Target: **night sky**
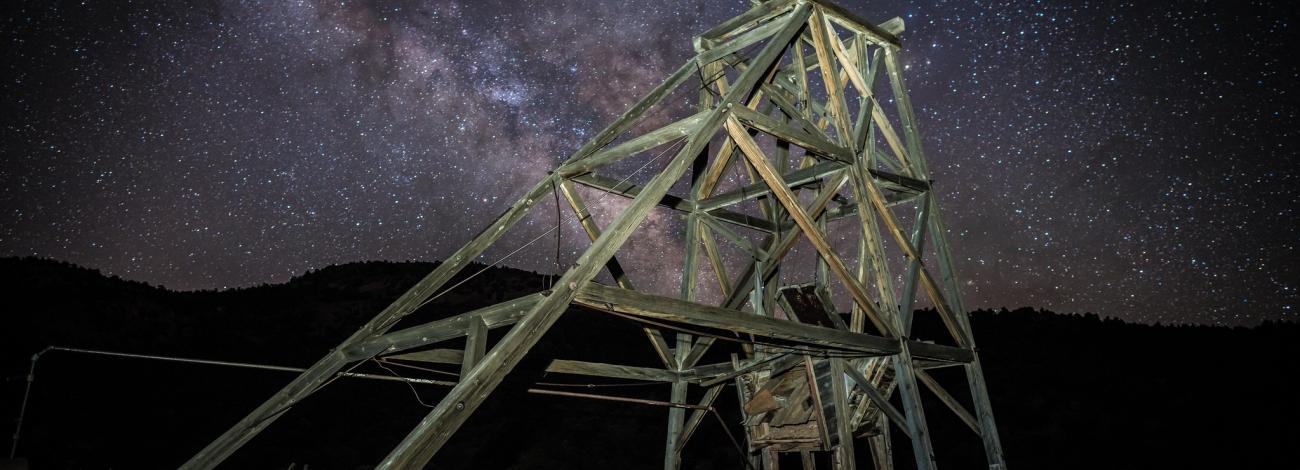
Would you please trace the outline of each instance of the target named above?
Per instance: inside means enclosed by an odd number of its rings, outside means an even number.
[[[156,2],[7,1],[0,29],[4,95],[0,134],[0,255],[50,257],[177,289],[216,289],[280,282],[315,268],[354,260],[440,260],[471,237],[540,177],[692,55],[690,37],[745,9],[745,1],[572,1]],[[902,15],[907,76],[970,307],[1034,306],[1065,312],[1091,312],[1133,321],[1251,325],[1267,319],[1297,319],[1298,172],[1297,9],[1291,2],[926,2],[840,2],[876,23]],[[679,221],[660,211],[644,227],[667,233],[633,239],[627,261],[669,272],[680,268]],[[503,246],[486,252],[483,261],[495,260],[556,224],[549,200]],[[529,270],[554,271],[554,239],[548,239],[502,263]],[[570,262],[587,242],[572,219],[564,221],[562,258]],[[646,280],[647,289],[672,292],[676,273]],[[600,200],[598,216],[621,203]]]

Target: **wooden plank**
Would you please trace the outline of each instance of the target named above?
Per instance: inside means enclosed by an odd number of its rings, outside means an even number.
[[[686,419],[684,409],[675,407],[668,410],[668,427],[665,439],[664,470],[675,470],[680,467],[681,455],[681,449],[677,446],[685,441],[681,439]],[[675,358],[679,365],[683,363],[692,342],[692,336],[678,331],[676,338]],[[671,384],[670,399],[671,403],[685,403],[687,398],[688,383],[680,377]]]
[[[619,161],[629,156],[681,139],[695,131],[707,116],[708,111],[697,113],[621,143],[611,148],[600,150],[583,159],[562,166],[555,171],[562,176],[567,178],[593,171]]]
[[[466,336],[466,341],[461,368],[461,377],[467,376],[474,367],[480,362],[486,351],[486,347],[488,336],[488,326],[484,321],[482,316],[478,316],[469,320],[469,323]]]
[[[911,354],[916,360],[937,361],[960,364],[969,363],[975,359],[975,355],[971,350],[959,347],[941,345],[913,340],[908,341]]]
[[[698,201],[700,210],[710,211],[733,205],[743,201],[765,196],[771,193],[766,182],[759,182]],[[783,178],[792,185],[791,189],[818,182],[824,177],[830,176],[845,169],[848,165],[835,161],[824,161],[811,167],[798,169],[786,174]]]
[[[673,382],[681,379],[681,374],[670,370],[632,366],[559,359],[554,359],[546,369],[546,373],[553,373],[644,381]]]
[[[697,48],[712,47],[712,44],[705,45],[704,42],[714,41],[738,34],[760,22],[781,14],[792,8],[795,2],[791,0],[776,0],[757,4],[752,8],[715,26],[697,36]]]
[[[846,372],[851,368],[843,358],[828,359],[831,376],[830,384],[831,388],[832,407],[835,413],[834,427],[831,431],[837,436],[834,440],[836,446],[834,450],[835,467],[844,470],[853,470],[856,466],[855,446],[853,439],[853,429],[851,425],[851,412],[847,395]]]
[[[424,346],[464,336],[469,333],[473,322],[482,321],[489,329],[513,324],[522,318],[524,314],[542,299],[542,294],[538,293],[514,299],[443,319],[389,333],[350,346],[341,351],[351,360],[367,359],[379,354],[392,353]]]
[[[873,465],[875,470],[894,470],[892,444],[888,429],[887,418],[882,414],[878,416],[878,421],[877,428],[886,430],[868,438],[868,445],[871,452]]]
[[[644,115],[647,110],[657,105],[669,94],[688,79],[692,77],[697,68],[696,62],[692,59],[687,61],[664,81],[633,105],[610,124],[576,151],[562,166],[581,160],[600,149],[604,147],[630,128]]]
[[[784,24],[784,17],[776,17],[769,21],[723,42],[712,40],[700,41],[705,50],[700,51],[696,59],[701,64],[706,64],[716,61],[751,45],[776,33]]]
[[[719,292],[731,292],[730,282],[725,265],[722,259],[719,247],[710,229],[706,226],[701,228],[700,234],[705,250],[706,255],[715,274],[719,287]]]
[[[457,349],[433,349],[429,350],[425,350],[382,356],[383,359],[391,359],[440,364],[452,364],[457,365],[462,364],[464,356],[464,351]]]
[[[922,369],[916,369],[916,375],[920,382],[928,388],[951,410],[974,432],[978,435],[980,431],[976,418],[968,411],[931,376]]]
[[[833,2],[827,1],[811,0],[818,4],[820,10],[829,18],[849,30],[867,35],[870,40],[878,44],[900,47],[900,42],[896,35],[885,29],[859,17],[855,14],[846,10]]]
[[[906,434],[910,435],[910,431],[907,426],[907,421],[903,414],[896,409],[880,391],[876,389],[874,384],[864,376],[854,367],[846,367],[845,372],[866,395],[871,401],[876,406],[895,424]],[[882,432],[888,433],[888,428],[884,428]]]
[[[843,88],[837,73],[829,46],[829,33],[822,9],[818,8],[814,12],[809,21],[809,32],[813,38],[815,53],[819,64],[825,90],[827,94],[827,106],[831,111],[831,116],[836,128],[836,134],[840,144],[847,144],[852,145],[852,127],[849,123],[850,116],[844,99]]]
[[[727,309],[689,302],[591,283],[579,292],[573,303],[589,308],[660,320],[665,320],[789,341],[805,345],[857,351],[869,354],[887,355],[897,352],[899,348],[897,340],[809,325]]]
[[[902,403],[907,432],[911,440],[913,455],[918,470],[935,470],[936,466],[933,445],[930,438],[915,376],[915,370],[912,358],[910,354],[910,344],[905,344],[899,354],[893,357],[896,382]]]
[[[723,385],[715,385],[707,390],[704,395],[699,404],[700,408],[696,409],[687,420],[679,439],[675,447],[679,454],[703,420],[711,410],[710,409],[724,387]]]

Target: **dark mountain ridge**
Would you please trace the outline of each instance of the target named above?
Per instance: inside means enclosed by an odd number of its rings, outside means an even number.
[[[1300,412],[1291,384],[1300,350],[1300,324],[1270,322],[1252,328],[1133,324],[1092,314],[1072,315],[1024,308],[971,313],[1006,453],[1014,468],[1252,468],[1295,460]],[[303,367],[312,363],[437,265],[423,262],[364,262],[322,268],[280,284],[219,291],[177,292],[51,260],[0,258],[0,291],[6,306],[0,330],[0,365],[5,415],[16,417],[32,354],[50,345]],[[55,351],[39,361],[18,454],[30,458],[33,468],[165,468],[174,467],[291,378],[287,373],[87,356]],[[527,394],[525,388],[540,381],[556,388],[590,381],[541,373],[546,362],[554,357],[649,365],[654,360],[635,323],[574,308],[434,460],[439,468],[659,468],[666,420],[663,408]],[[292,410],[232,459],[230,468],[286,468],[291,462],[316,468],[362,468],[373,465],[428,411],[419,402],[434,403],[444,388],[362,380],[339,380]],[[541,274],[494,267],[411,316],[410,323],[425,321],[541,290],[547,280]],[[983,457],[977,439],[939,402],[927,394],[927,411],[942,468],[979,468]],[[687,468],[741,468],[735,450],[715,420],[702,426],[683,456]],[[666,400],[667,386],[579,387],[581,392]],[[936,370],[935,376],[964,401],[967,393],[956,371]],[[920,312],[916,335],[922,339],[941,328],[932,312]],[[726,419],[734,418],[735,398],[725,392],[717,405]],[[359,371],[384,375],[387,371],[368,365]],[[906,438],[895,432],[895,445],[906,450]]]

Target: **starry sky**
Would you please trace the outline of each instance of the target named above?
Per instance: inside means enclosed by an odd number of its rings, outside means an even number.
[[[366,260],[440,260],[474,235],[534,182],[692,55],[690,37],[744,10],[748,2],[684,0],[658,2],[405,0],[245,2],[57,1],[6,2],[0,28],[4,96],[0,136],[0,256],[46,256],[177,289],[221,289],[281,281],[330,264]],[[839,2],[876,23],[901,15],[907,79],[970,307],[1031,306],[1066,312],[1091,312],[1132,321],[1245,325],[1297,316],[1298,260],[1297,83],[1297,11],[1290,2],[919,1]],[[680,220],[658,211],[642,227],[663,235],[633,237],[626,264],[680,267]],[[554,206],[543,205],[503,245],[484,254],[485,262],[497,259],[555,226]],[[529,270],[554,271],[555,241],[547,237],[543,249],[523,251],[502,263]],[[561,257],[570,262],[587,243],[576,222],[565,220],[560,231]],[[647,279],[651,290],[673,291],[677,278]],[[601,199],[592,203],[599,217],[622,203]]]

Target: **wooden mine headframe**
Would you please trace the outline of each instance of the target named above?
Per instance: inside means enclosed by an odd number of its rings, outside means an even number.
[[[530,189],[501,216],[348,339],[188,461],[183,468],[213,468],[275,420],[281,411],[304,399],[350,364],[380,356],[402,354],[464,336],[465,349],[424,351],[427,360],[453,356],[462,364],[460,380],[378,467],[411,468],[424,465],[571,305],[700,330],[733,332],[749,341],[742,357],[716,364],[697,364],[718,337],[675,332],[671,344],[659,328],[644,329],[664,368],[626,367],[592,362],[554,361],[551,371],[618,378],[647,378],[671,383],[671,402],[685,404],[689,385],[705,387],[703,406],[670,407],[664,469],[678,468],[682,447],[724,385],[736,385],[753,466],[774,469],[779,452],[828,452],[836,468],[854,468],[854,436],[865,436],[877,469],[893,468],[888,422],[908,436],[919,469],[936,468],[919,389],[928,388],[982,439],[990,469],[1005,469],[997,430],[913,112],[902,77],[898,18],[875,26],[823,0],[774,0],[761,3],[695,38],[696,55]],[[592,243],[548,290],[429,323],[390,332],[394,325],[423,304],[554,190],[567,200]],[[637,291],[615,255],[656,206],[681,213],[686,219],[684,263],[680,297],[672,298]],[[944,344],[910,340],[918,285],[952,337]],[[599,174],[621,161],[650,154],[673,155],[641,186]],[[576,184],[631,200],[603,228],[594,223]],[[937,384],[925,369],[962,366],[969,384],[973,413]],[[702,249],[725,300],[718,306],[697,302]],[[803,283],[785,256],[804,238],[819,254]],[[748,258],[738,275],[730,277],[715,235],[720,235]],[[830,228],[846,229],[857,239],[856,256],[846,256],[835,249]],[[830,297],[834,285],[853,301],[847,318],[836,312]],[[698,109],[675,105],[665,98],[679,89],[698,96]],[[723,175],[746,171],[752,181],[725,185]],[[487,331],[495,327],[510,330],[489,348]],[[658,127],[647,115],[685,114]],[[602,270],[608,270],[618,286],[592,282]],[[685,196],[668,194],[690,172]],[[902,276],[891,274],[890,259],[901,261]],[[901,410],[888,400],[897,389]],[[904,210],[910,228],[894,212]]]

